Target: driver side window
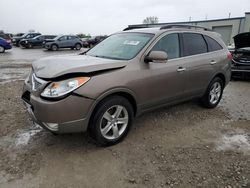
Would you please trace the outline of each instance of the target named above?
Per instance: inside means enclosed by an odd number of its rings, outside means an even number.
[[[165,51],[168,55],[168,59],[180,58],[180,54],[179,37],[177,33],[172,33],[174,34],[170,34],[163,37],[158,41],[152,49],[152,51]]]

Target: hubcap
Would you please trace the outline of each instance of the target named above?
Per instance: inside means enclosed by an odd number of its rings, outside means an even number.
[[[52,48],[54,51],[57,50],[57,46],[53,45]]]
[[[126,129],[128,124],[129,118],[126,108],[120,105],[115,105],[110,108],[104,113],[100,123],[100,127],[102,136],[109,140],[116,139],[122,135]]]
[[[209,94],[209,100],[211,104],[216,104],[219,100],[221,96],[221,84],[219,82],[215,82],[212,86]]]
[[[3,52],[4,50],[4,49],[1,45],[0,47],[0,52]]]

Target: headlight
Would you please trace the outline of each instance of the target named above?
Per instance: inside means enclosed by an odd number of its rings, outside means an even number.
[[[87,77],[75,77],[77,78],[73,78],[57,82],[53,82],[47,86],[41,94],[42,97],[52,98],[56,98],[61,97],[69,93],[78,88],[87,82],[91,78]]]

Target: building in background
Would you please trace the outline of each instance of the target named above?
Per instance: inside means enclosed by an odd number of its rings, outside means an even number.
[[[205,27],[213,30],[216,32],[220,33],[222,38],[227,45],[229,45],[233,43],[233,37],[239,33],[248,32],[250,32],[250,12],[246,12],[244,17],[238,17],[221,19],[207,20],[198,21],[178,22],[163,23],[153,24],[143,24],[129,25],[129,27],[137,28],[144,27],[159,27],[163,25],[172,24],[192,25]]]

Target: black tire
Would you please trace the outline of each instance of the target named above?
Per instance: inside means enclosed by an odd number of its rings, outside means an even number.
[[[56,44],[52,44],[51,47],[52,52],[53,51],[57,51],[58,50],[58,46]]]
[[[89,131],[92,138],[97,141],[100,145],[104,146],[108,146],[116,144],[122,141],[128,133],[130,129],[133,122],[134,116],[134,111],[131,104],[126,98],[119,96],[112,96],[105,99],[98,104],[95,111],[93,113],[89,126]],[[123,132],[116,138],[112,139],[109,139],[103,136],[101,129],[103,125],[103,121],[105,121],[104,117],[104,113],[110,111],[108,110],[114,108],[114,106],[118,106],[126,109],[126,115],[128,115],[123,117],[128,117],[128,120]],[[114,135],[113,129],[112,127],[111,129],[109,129]],[[118,129],[119,131],[121,130],[123,125],[121,125],[120,130]],[[123,111],[119,113],[121,114],[121,116],[123,112],[125,114]],[[112,124],[112,122],[110,126],[111,128]],[[107,134],[109,133],[111,132],[107,132]],[[105,127],[107,126],[106,124]]]
[[[215,77],[210,83],[207,89],[205,94],[204,95],[201,99],[202,105],[207,108],[215,108],[219,103],[222,97],[224,88],[224,83],[222,79],[218,77]],[[214,87],[218,84],[219,87],[220,85],[221,91],[220,89],[220,94],[218,93],[214,93],[215,88]],[[214,97],[214,102],[212,99],[211,95],[214,95],[210,93],[212,92],[218,97]]]
[[[75,48],[76,50],[80,50],[82,46],[80,45],[82,44],[79,43],[75,44]]]
[[[32,43],[28,43],[27,47],[28,45],[28,48],[32,49],[30,48],[33,48],[33,44]]]
[[[5,48],[2,46],[0,46],[0,53],[4,53],[5,52]]]

